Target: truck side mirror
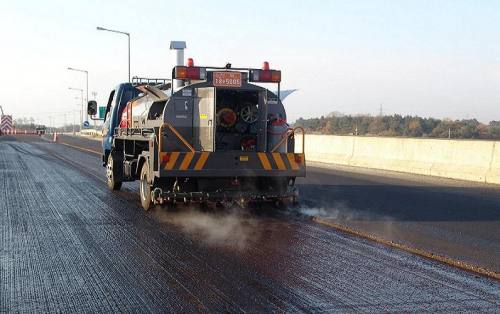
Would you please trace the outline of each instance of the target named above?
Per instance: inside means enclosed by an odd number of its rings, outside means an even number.
[[[88,102],[87,107],[87,111],[88,115],[93,116],[97,114],[97,102],[93,100],[92,100]]]

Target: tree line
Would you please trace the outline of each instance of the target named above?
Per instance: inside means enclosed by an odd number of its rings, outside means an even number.
[[[330,114],[329,116],[309,119],[299,118],[294,124],[294,126],[302,126],[310,133],[330,134],[341,135],[360,135],[371,136],[410,137],[448,138],[471,139],[500,139],[500,121],[492,121],[487,124],[482,123],[474,119],[453,120],[447,119],[424,118],[417,116],[388,115],[382,116],[358,115],[353,116],[349,115]]]

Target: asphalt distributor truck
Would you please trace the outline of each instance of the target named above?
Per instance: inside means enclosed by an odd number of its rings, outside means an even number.
[[[286,121],[286,113],[280,98],[281,71],[271,69],[266,61],[262,69],[222,67],[196,67],[191,57],[186,65],[175,66],[172,71],[172,80],[162,79],[133,78],[132,82],[118,85],[111,93],[107,104],[103,130],[103,164],[106,168],[107,184],[110,190],[120,190],[122,182],[140,180],[140,196],[142,207],[147,211],[154,205],[197,202],[204,204],[228,206],[235,204],[245,207],[248,202],[268,201],[281,206],[297,202],[298,193],[295,186],[295,179],[306,175],[306,161],[303,153],[295,153],[295,135],[302,128],[290,128]],[[278,91],[274,94],[259,83],[275,83]],[[88,114],[96,115],[97,105],[96,101],[89,101]]]

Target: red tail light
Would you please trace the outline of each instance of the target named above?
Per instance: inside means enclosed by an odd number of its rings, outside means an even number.
[[[187,66],[190,67],[194,67],[194,62],[193,58],[188,58],[187,62]]]
[[[163,154],[161,158],[161,164],[165,164],[168,163],[168,162],[170,158],[168,154]]]
[[[294,159],[297,164],[301,164],[302,162],[302,155],[298,154],[295,154],[294,157]]]
[[[281,71],[277,70],[251,70],[250,73],[250,81],[253,82],[268,82],[279,83],[281,80]]]
[[[196,67],[176,66],[174,69],[174,79],[188,79],[201,80],[205,80],[206,78],[206,68]]]

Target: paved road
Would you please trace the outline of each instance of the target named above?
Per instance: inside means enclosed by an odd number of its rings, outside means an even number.
[[[113,194],[106,189],[98,156],[64,146],[26,137],[1,137],[0,145],[0,312],[35,311],[53,312],[58,311],[145,311],[222,312],[317,311],[396,312],[449,311],[496,312],[500,305],[500,283],[429,260],[348,235],[314,223],[299,214],[264,211],[203,213],[186,207],[176,212],[157,211],[145,214],[139,207],[135,184],[126,184],[124,191]]]
[[[398,176],[393,178],[384,176],[325,169],[310,168],[306,180],[300,180],[302,197],[306,206],[304,210],[313,214],[331,218],[340,223],[387,240],[400,243],[487,268],[500,273],[500,188],[485,185],[442,179],[427,178],[420,176]]]
[[[387,172],[377,175],[377,173],[358,173],[320,168],[308,167],[307,178],[298,180],[303,205],[299,210],[305,214],[321,216],[350,227],[374,235],[379,238],[403,244],[482,267],[500,273],[500,188],[489,185],[411,175],[399,175],[388,177]],[[60,139],[66,143],[100,152],[100,141],[64,136]]]

